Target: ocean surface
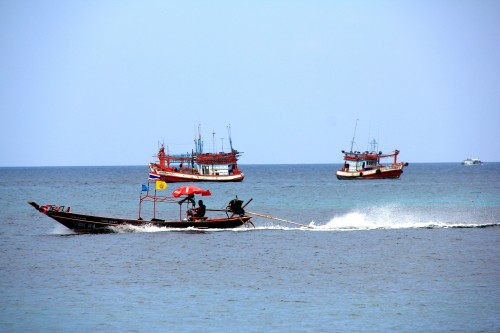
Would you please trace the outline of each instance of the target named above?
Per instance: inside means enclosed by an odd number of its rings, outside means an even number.
[[[152,227],[134,228],[121,233],[78,236],[32,208],[26,201],[70,206],[74,212],[136,219],[141,185],[147,183],[148,169],[144,166],[116,167],[70,167],[0,168],[0,332],[500,332],[500,162],[469,167],[454,163],[440,164],[410,164],[399,180],[338,181],[334,173],[341,165],[241,165],[246,177],[242,183],[197,183],[212,192],[212,197],[202,197],[208,208],[223,208],[236,195],[245,202],[253,198],[246,210],[315,227],[310,228],[254,216],[255,228],[210,231],[165,229]],[[160,217],[180,214],[177,204],[158,209]],[[151,207],[143,207],[143,219],[152,218]],[[184,184],[168,184],[166,195]]]

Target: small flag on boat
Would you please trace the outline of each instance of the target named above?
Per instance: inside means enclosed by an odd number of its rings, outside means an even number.
[[[156,190],[166,190],[167,186],[167,183],[163,181],[157,181],[156,184]]]
[[[160,175],[159,175],[155,173],[149,173],[149,180],[154,181],[160,180]]]
[[[143,184],[142,185],[142,191],[148,191],[148,189],[147,185]]]

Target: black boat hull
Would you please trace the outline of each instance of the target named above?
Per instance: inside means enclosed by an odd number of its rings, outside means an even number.
[[[150,221],[130,219],[113,218],[73,213],[56,210],[45,210],[37,204],[33,202],[28,203],[42,213],[55,220],[69,229],[79,233],[107,233],[118,232],[125,229],[129,226],[134,226],[143,227],[152,226],[166,228],[184,228],[207,229],[225,229],[238,227],[248,223],[254,225],[250,222],[251,216],[233,216],[225,218],[218,218],[190,221],[174,221],[154,220]]]

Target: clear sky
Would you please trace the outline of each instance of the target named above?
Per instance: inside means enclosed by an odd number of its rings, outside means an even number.
[[[216,1],[0,0],[0,99],[1,121],[0,166],[131,165],[148,165],[157,151],[158,141],[165,142],[171,152],[182,153],[192,150],[195,130],[200,123],[206,150],[212,150],[212,131],[216,131],[216,145],[228,147],[226,126],[230,123],[234,147],[243,152],[241,164],[282,163],[341,163],[343,149],[349,150],[357,118],[356,150],[366,150],[369,139],[376,138],[382,151],[401,150],[400,159],[409,162],[458,162],[467,157],[479,157],[484,161],[500,161],[500,1],[472,0],[362,1]]]

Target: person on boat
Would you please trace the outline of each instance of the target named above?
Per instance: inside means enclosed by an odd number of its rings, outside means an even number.
[[[198,208],[195,209],[194,216],[197,217],[204,217],[206,212],[206,207],[201,199],[200,201],[199,199],[198,204]]]
[[[193,208],[188,211],[189,219],[192,220],[196,219],[197,218],[201,218],[205,216],[206,211],[206,207],[201,199],[198,202],[198,208]]]

